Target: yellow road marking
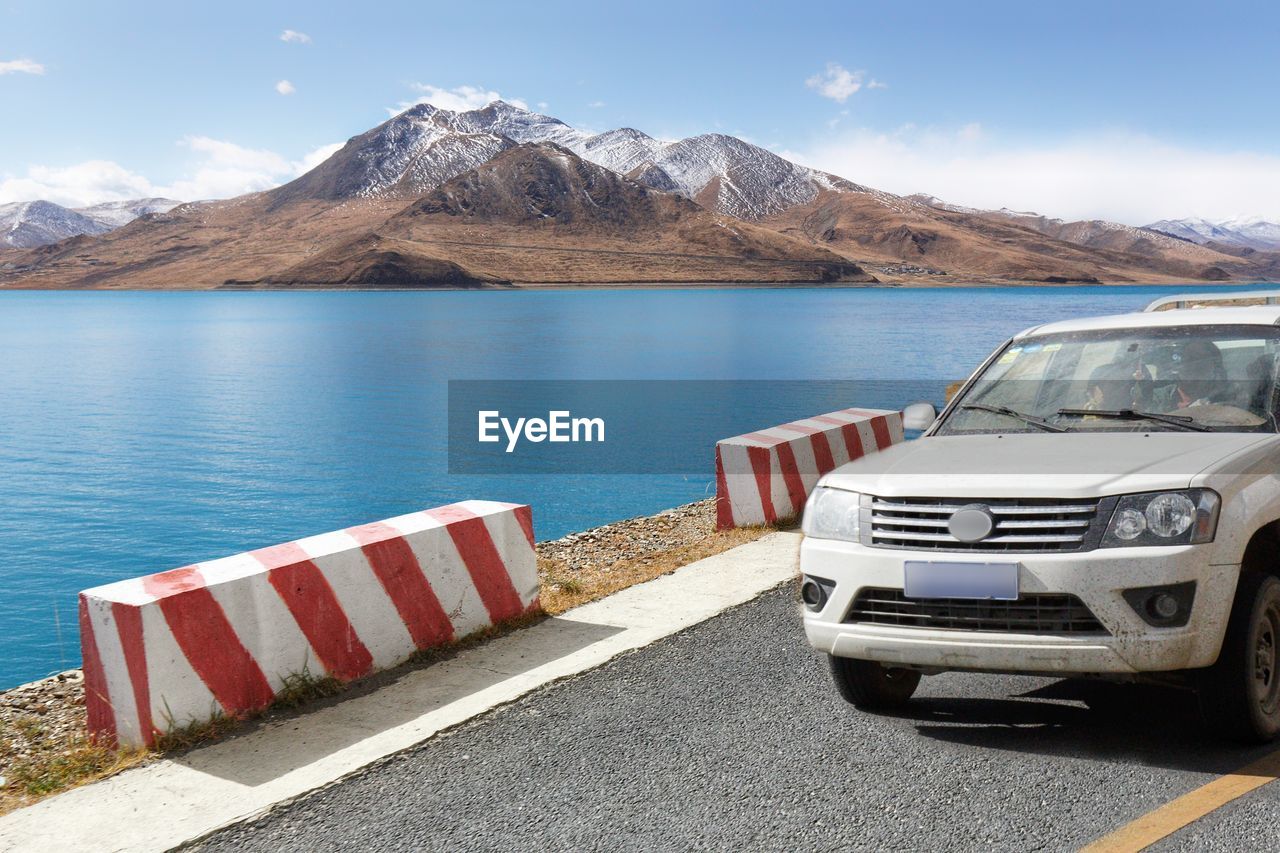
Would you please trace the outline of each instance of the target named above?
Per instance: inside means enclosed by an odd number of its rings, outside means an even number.
[[[1231,773],[1220,777],[1162,806],[1102,837],[1083,848],[1081,853],[1136,853],[1223,806],[1280,777],[1280,750]]]

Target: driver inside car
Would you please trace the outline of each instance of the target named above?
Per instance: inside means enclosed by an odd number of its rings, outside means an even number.
[[[1190,407],[1209,405],[1219,401],[1218,397],[1228,391],[1221,352],[1213,342],[1205,339],[1191,339],[1180,350],[1180,363],[1177,369],[1175,382],[1157,388],[1153,391],[1151,404],[1153,409],[1160,412],[1173,412]]]

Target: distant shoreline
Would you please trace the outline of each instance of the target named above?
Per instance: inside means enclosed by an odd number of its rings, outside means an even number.
[[[709,290],[742,289],[758,290],[833,289],[905,289],[1012,288],[1181,287],[1202,287],[1206,289],[1220,289],[1279,286],[1280,282],[1266,281],[1227,282],[1161,281],[1088,282],[1000,281],[996,282],[926,281],[907,280],[872,282],[695,282],[639,281],[620,283],[536,282],[480,285],[471,287],[445,286],[418,286],[272,285],[196,287],[146,287],[72,288],[0,287],[0,292],[47,293],[241,293],[264,292],[278,293],[299,292],[315,293],[322,292],[348,293],[361,292],[463,292],[621,290]]]

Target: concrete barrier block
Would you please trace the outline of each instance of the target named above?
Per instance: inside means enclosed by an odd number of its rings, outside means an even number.
[[[774,523],[799,513],[818,479],[824,474],[840,465],[903,440],[902,416],[899,411],[856,409],[850,408],[718,441],[716,448],[717,506],[717,529]]]
[[[467,501],[83,591],[79,600],[88,728],[95,740],[128,747],[152,744],[157,734],[208,720],[219,713],[239,717],[269,706],[289,676],[303,672],[350,681],[400,663],[417,650],[438,646],[535,609],[539,591],[530,507],[486,501]]]

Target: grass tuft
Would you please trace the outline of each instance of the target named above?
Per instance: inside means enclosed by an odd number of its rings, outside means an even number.
[[[342,692],[347,687],[343,682],[332,676],[316,676],[310,672],[309,667],[305,666],[301,672],[288,674],[283,680],[282,688],[276,695],[269,710],[286,709],[294,709],[315,700],[331,697]]]
[[[566,595],[577,595],[585,591],[585,584],[581,581],[575,578],[569,577],[550,577],[546,580],[550,585]]]
[[[87,738],[78,737],[63,749],[51,755],[41,754],[19,760],[10,766],[6,784],[20,794],[34,798],[40,797],[115,773],[139,762],[146,755],[144,750],[121,752],[89,742]]]
[[[315,676],[306,664],[301,671],[286,675],[282,680],[282,686],[268,707],[260,711],[239,716],[231,716],[218,712],[208,720],[192,722],[184,726],[176,726],[170,718],[166,731],[157,735],[154,750],[159,753],[180,751],[220,739],[233,732],[245,722],[262,716],[273,711],[284,711],[296,709],[316,700],[333,696],[345,691],[347,685],[332,676]]]
[[[224,714],[220,711],[208,720],[192,722],[184,726],[170,726],[167,731],[157,734],[153,750],[158,753],[163,753],[183,750],[220,739],[237,728],[242,720]]]

